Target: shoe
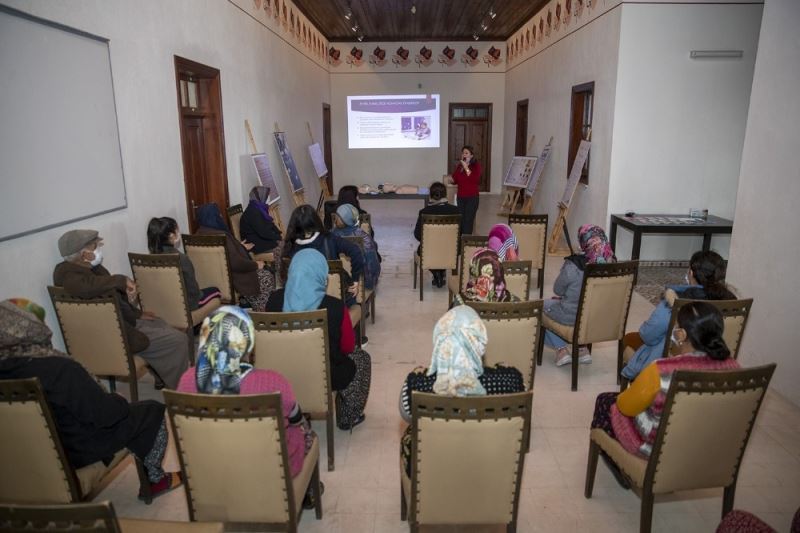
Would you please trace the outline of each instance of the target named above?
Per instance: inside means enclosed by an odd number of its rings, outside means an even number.
[[[592,364],[592,357],[587,347],[581,346],[579,349],[579,364]]]
[[[367,346],[368,344],[368,338],[367,336],[363,336],[361,339],[361,345],[360,345],[362,348]]]
[[[340,430],[347,431],[352,431],[356,427],[361,424],[365,421],[365,414],[362,413],[351,425],[347,426],[337,425],[337,426]]]
[[[171,491],[179,487],[183,484],[182,476],[180,472],[167,472],[158,482],[150,483],[150,499],[154,499]],[[141,492],[138,497],[141,501],[149,499],[144,495]]]
[[[564,366],[572,363],[572,355],[568,352],[564,352],[560,357],[557,352],[555,364],[558,367]]]
[[[303,509],[308,510],[313,510],[317,504],[314,500],[313,493],[310,487],[304,498],[302,504]],[[320,495],[324,494],[325,488],[324,483],[320,481]]]
[[[615,479],[622,488],[626,490],[630,490],[631,486],[629,480],[616,464],[605,452],[601,451],[600,456],[608,468],[611,472]]]

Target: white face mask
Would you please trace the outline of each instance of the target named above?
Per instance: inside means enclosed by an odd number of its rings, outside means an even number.
[[[681,343],[678,339],[675,332],[677,328],[673,328],[670,339],[673,346],[678,347],[679,347]]]
[[[96,267],[102,263],[103,257],[102,251],[98,246],[93,252],[94,254],[94,258],[90,263],[92,267]]]
[[[175,241],[174,239],[173,246],[174,248],[178,248],[181,244],[181,238],[180,234],[176,234]]]
[[[684,280],[686,285],[692,285],[690,281],[689,275],[688,272],[685,275]]]

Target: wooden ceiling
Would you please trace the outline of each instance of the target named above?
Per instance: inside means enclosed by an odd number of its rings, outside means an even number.
[[[329,41],[355,41],[359,35],[366,41],[442,41],[472,40],[476,34],[480,40],[489,41],[505,40],[509,37],[546,4],[547,0],[294,0],[295,4]],[[353,16],[349,21],[344,17],[350,10]],[[352,28],[354,21],[360,27],[354,32]],[[490,17],[490,10],[496,14],[495,19]]]

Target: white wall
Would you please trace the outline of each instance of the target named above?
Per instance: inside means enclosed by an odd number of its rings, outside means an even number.
[[[259,149],[271,155],[271,166],[283,194],[283,217],[290,215],[290,194],[271,135],[275,120],[285,129],[311,203],[316,201],[318,186],[311,163],[307,153],[308,135],[305,123],[310,122],[318,140],[322,137],[322,103],[329,100],[329,76],[323,59],[314,55],[276,24],[265,27],[263,12],[246,12],[231,3],[214,0],[172,0],[165,2],[150,0],[135,2],[16,0],[8,2],[12,7],[110,39],[110,50],[128,202],[125,210],[13,240],[0,243],[0,299],[15,296],[31,298],[48,308],[48,325],[58,331],[45,286],[52,283],[53,266],[60,260],[56,242],[61,233],[76,227],[97,229],[106,240],[104,263],[111,272],[129,273],[127,251],[146,251],[145,231],[148,220],[154,216],[173,216],[184,229],[187,221],[175,83],[174,54],[220,69],[221,74],[227,168],[231,204],[243,200],[257,180],[244,155],[249,154],[243,120],[250,119]],[[36,212],[37,198],[19,198]],[[245,9],[254,9],[253,1],[241,2]]]
[[[797,215],[797,202],[800,197],[800,173],[797,162],[798,152],[797,125],[800,121],[800,102],[795,95],[800,82],[800,4],[795,0],[767,0],[764,9],[738,187],[738,196],[727,278],[741,290],[742,295],[754,298],[753,309],[744,339],[741,358],[746,364],[779,363],[771,386],[800,406],[800,369],[798,319],[800,315],[800,278],[796,269],[800,261],[800,249],[797,245],[800,226]]]
[[[712,214],[733,219],[742,147],[762,10],[762,5],[638,5],[624,4],[622,13],[608,207],[610,213],[688,213],[691,208],[707,208]],[[648,236],[642,243],[642,259],[666,259],[685,260],[702,245],[702,237]],[[695,60],[689,58],[690,50],[744,50],[743,59]],[[632,238],[630,232],[619,230],[617,249],[619,257],[629,257]],[[713,238],[712,247],[727,257],[730,237],[722,236]]]

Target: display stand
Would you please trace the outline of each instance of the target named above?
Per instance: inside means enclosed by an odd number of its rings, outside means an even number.
[[[502,199],[500,209],[499,216],[507,216],[515,211],[522,196],[522,191],[526,189],[523,187],[509,186],[505,184],[503,186]],[[526,154],[530,153],[535,137],[536,136],[532,134],[526,149]]]
[[[548,253],[555,254],[563,254],[570,252],[563,248],[559,248],[559,244],[564,230],[571,202],[580,180],[583,167],[586,162],[591,144],[591,131],[589,129],[586,140],[582,140],[577,152],[562,199],[558,203],[559,212],[548,243]]]
[[[324,204],[326,200],[332,199],[332,192],[328,184],[328,170],[325,164],[319,144],[315,142],[311,128],[310,123],[306,122],[307,128],[311,143],[309,147],[309,153],[314,167],[319,179],[320,193],[317,206],[317,211],[322,218],[324,215]]]
[[[295,208],[306,204],[304,195],[304,191],[302,187],[297,187],[293,181],[291,173],[290,167],[287,163],[287,159],[290,161],[292,166],[294,165],[293,158],[284,141],[284,151],[280,147],[280,140],[279,143],[279,154],[281,158],[283,166],[293,192],[293,197]],[[274,122],[274,132],[277,138],[278,134],[282,134],[284,132],[280,128],[278,122]],[[299,180],[299,175],[295,177]]]
[[[276,201],[269,205],[268,209],[274,223],[281,233],[282,235],[284,232],[284,228],[282,222],[280,211],[280,201]],[[259,153],[256,145],[249,121],[245,118],[245,126],[247,135],[251,150],[251,155]]]
[[[525,199],[520,212],[523,214],[532,214],[534,202],[543,173],[552,151],[552,147],[553,137],[551,136],[547,144],[543,149],[538,159],[531,178],[531,182],[525,192]]]

